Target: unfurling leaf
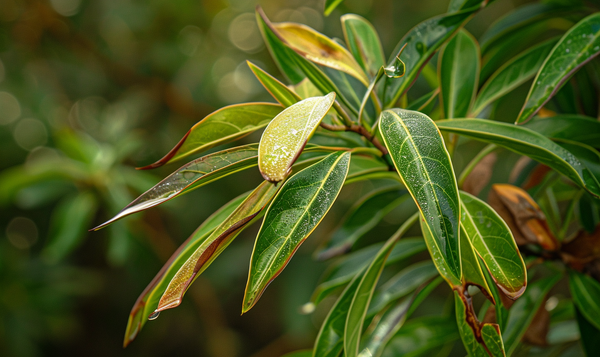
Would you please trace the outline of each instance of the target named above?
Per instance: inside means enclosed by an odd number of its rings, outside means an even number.
[[[427,244],[435,244],[440,255],[450,270],[445,273],[452,275],[456,280],[461,277],[459,257],[459,230],[460,208],[457,184],[452,165],[442,137],[434,122],[424,114],[417,112],[399,109],[385,110],[381,115],[379,127],[385,144],[389,152],[400,177],[421,211],[425,223],[424,230],[424,235],[433,238]]]
[[[257,301],[270,282],[279,275],[298,248],[322,220],[335,201],[342,187],[347,175],[351,156],[349,152],[337,152],[329,155],[315,164],[299,172],[286,181],[268,209],[256,240],[251,260],[247,285],[244,297],[243,312],[248,311]]]
[[[210,114],[191,128],[174,148],[161,159],[150,165],[140,168],[141,169],[149,169],[156,168],[183,158],[187,156],[207,150],[218,145],[233,141],[243,137],[266,126],[282,109],[280,105],[269,103],[246,103],[224,107]]]
[[[378,35],[375,29],[371,23],[363,17],[353,14],[346,14],[341,17],[342,28],[348,48],[358,63],[371,77],[375,76],[381,67],[385,65],[385,59],[381,43]]]
[[[547,58],[538,73],[531,88],[526,101],[515,123],[523,123],[527,121],[541,109],[573,74],[586,63],[590,61],[600,53],[600,13],[595,13],[582,20],[573,27],[563,36]]]
[[[184,294],[193,282],[231,242],[254,218],[258,216],[265,207],[271,200],[278,190],[273,184],[265,181],[254,190],[207,238],[203,240],[193,253],[179,269],[168,285],[160,300],[155,313],[178,306],[181,302]]]
[[[288,175],[292,165],[298,157],[322,120],[332,106],[335,99],[335,93],[331,93],[325,96],[306,99],[287,108],[274,118],[264,131],[259,144],[258,164],[261,173],[266,180],[273,182],[282,181]]]

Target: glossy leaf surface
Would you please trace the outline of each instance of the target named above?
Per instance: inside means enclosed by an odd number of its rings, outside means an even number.
[[[442,106],[445,118],[459,118],[467,116],[474,99],[478,85],[480,66],[480,58],[479,47],[475,38],[466,31],[461,29],[446,45],[440,54],[439,59],[438,72],[441,89],[440,93]]]
[[[594,325],[596,329],[600,330],[600,283],[594,279],[586,275],[570,269],[569,274],[569,284],[574,303],[578,309],[589,322]]]
[[[478,94],[472,110],[473,115],[477,115],[487,106],[532,78],[538,71],[542,64],[554,45],[556,44],[556,39],[551,39],[531,48],[510,60],[497,70],[486,82]]]
[[[128,215],[154,207],[180,195],[224,177],[240,171],[257,165],[258,161],[258,145],[251,144],[222,151],[208,155],[192,161],[186,164],[134,200],[111,219],[92,230],[98,230]]]
[[[456,278],[461,277],[458,248],[460,209],[457,185],[451,162],[442,137],[434,122],[424,114],[417,112],[399,109],[385,110],[380,117],[380,130],[385,144],[390,154],[398,173],[420,210],[425,220],[426,228],[433,239],[432,243],[436,244],[441,256],[446,262],[452,275]]]
[[[292,165],[332,105],[335,99],[335,93],[331,93],[326,96],[306,99],[287,108],[274,118],[264,131],[258,148],[258,164],[261,173],[266,180],[273,182],[282,181],[288,174]]]
[[[191,128],[174,148],[161,159],[153,164],[140,168],[143,169],[149,169],[158,167],[176,161],[185,157],[240,138],[264,127],[277,115],[281,112],[282,108],[280,105],[269,103],[246,103],[224,107],[210,114]]]
[[[577,115],[570,115],[566,114],[545,118],[535,118],[527,122],[523,126],[540,133],[552,139],[565,139],[578,142],[598,148],[600,148],[600,121],[594,118]]]
[[[371,23],[363,17],[353,14],[346,14],[341,17],[342,28],[348,48],[362,69],[372,77],[376,75],[380,68],[385,65],[385,59],[381,43],[377,32]]]
[[[124,343],[125,348],[137,335],[146,322],[148,317],[156,309],[160,297],[167,287],[172,278],[182,265],[197,248],[211,233],[220,224],[240,205],[247,196],[246,193],[228,203],[214,213],[199,227],[193,233],[171,256],[154,278],[139,296],[131,310],[125,334]]]
[[[312,62],[344,72],[360,80],[363,84],[368,85],[368,79],[365,73],[360,66],[346,49],[329,38],[309,27],[301,24],[291,23],[273,23],[273,27],[280,39],[297,53]]]
[[[335,201],[344,182],[347,174],[350,160],[350,152],[337,152],[329,155],[317,163],[299,172],[286,181],[268,209],[257,237],[252,255],[248,280],[243,303],[243,312],[248,311],[256,302],[269,283],[279,275],[300,245],[312,232],[321,221]]]
[[[494,299],[484,275],[482,265],[470,242],[473,238],[468,234],[472,233],[465,230],[461,221],[460,253],[461,270],[462,274],[461,279],[461,285],[451,287],[454,289],[465,289],[471,286],[477,286],[482,293],[489,299]]]
[[[270,93],[272,97],[276,100],[284,107],[288,107],[300,101],[302,98],[297,94],[275,78],[259,67],[248,61],[247,62],[249,67],[260,82],[266,90]]]
[[[525,266],[513,237],[509,228],[499,215],[486,203],[476,197],[464,192],[460,192],[462,207],[462,214],[461,223],[474,249],[484,262],[497,285],[503,293],[512,299],[516,299],[523,293],[527,282],[527,276]]]
[[[570,78],[573,73],[600,53],[600,12],[589,16],[582,20],[573,27],[562,37],[557,45],[553,49],[539,71],[530,90],[524,106],[515,123],[522,123],[528,120],[540,110],[560,88],[564,82]]]
[[[203,240],[193,253],[179,269],[168,285],[159,302],[156,312],[176,307],[181,303],[184,294],[197,276],[203,272],[222,251],[226,248],[242,229],[256,217],[266,206],[277,192],[279,189],[269,182],[265,181],[254,190],[205,240]]]
[[[323,249],[318,254],[318,259],[327,259],[345,252],[351,249],[355,242],[372,229],[394,208],[407,199],[406,191],[402,189],[392,187],[376,191],[368,195],[351,208],[350,212],[344,220],[341,226],[336,230]]]
[[[525,155],[537,161],[550,167],[566,176],[595,196],[600,197],[600,184],[588,169],[572,154],[547,138],[540,134],[520,126],[479,119],[438,120],[437,124],[440,130],[454,133],[501,146],[520,154]]]

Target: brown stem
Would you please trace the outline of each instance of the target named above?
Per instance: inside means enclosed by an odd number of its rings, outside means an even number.
[[[346,131],[347,129],[347,127],[342,125],[333,125],[322,122],[321,121],[320,126],[330,131]]]
[[[388,153],[387,149],[381,143],[375,136],[370,134],[367,129],[362,126],[353,124],[349,127],[346,128],[346,131],[350,131],[358,133],[358,134],[363,136],[372,143],[375,147],[381,151],[383,155],[387,155]]]

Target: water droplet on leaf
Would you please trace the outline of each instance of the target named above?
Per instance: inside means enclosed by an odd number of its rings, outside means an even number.
[[[155,312],[151,314],[148,318],[148,320],[153,320],[157,319],[160,314],[160,312],[155,311]]]

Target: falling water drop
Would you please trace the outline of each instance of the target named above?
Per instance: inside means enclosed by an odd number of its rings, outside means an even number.
[[[160,314],[159,310],[154,312],[148,317],[148,320],[153,320],[157,319]]]

